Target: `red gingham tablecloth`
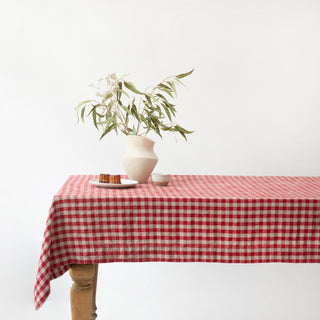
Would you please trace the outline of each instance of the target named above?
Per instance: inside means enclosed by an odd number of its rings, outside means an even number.
[[[102,189],[89,184],[89,180],[98,176],[78,175],[70,177],[54,197],[47,221],[34,291],[35,306],[36,310],[44,303],[50,292],[50,280],[57,278],[66,272],[71,264],[84,264],[118,262],[145,262],[150,261],[177,262],[261,263],[265,262],[320,263],[320,177],[257,177],[235,176],[172,176],[168,187],[156,187],[151,182],[128,189]]]

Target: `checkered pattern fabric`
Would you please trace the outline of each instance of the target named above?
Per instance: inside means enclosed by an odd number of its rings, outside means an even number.
[[[98,176],[71,176],[54,197],[47,222],[34,291],[35,305],[37,309],[43,304],[50,292],[50,280],[57,278],[69,269],[70,264],[82,264],[120,262],[145,262],[149,261],[170,262],[201,262],[246,263],[281,262],[292,263],[320,263],[320,177],[255,177],[233,176],[172,176],[170,184],[166,187],[156,187],[151,182],[128,189],[102,189],[89,184],[89,180]]]

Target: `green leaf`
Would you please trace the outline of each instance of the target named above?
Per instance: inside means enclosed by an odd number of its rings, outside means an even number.
[[[176,130],[180,132],[180,131],[186,134],[190,134],[194,132],[195,131],[190,131],[185,129],[178,125],[176,125],[175,128]]]
[[[161,130],[166,131],[168,131],[172,128],[168,126],[162,124],[161,126]]]
[[[151,99],[149,95],[146,94],[144,95],[147,100],[148,101],[151,106],[152,104],[152,103]]]
[[[114,123],[109,126],[107,127],[106,128],[100,138],[100,140],[107,134],[111,131],[117,127],[117,123]]]
[[[134,87],[133,83],[124,81],[124,83],[125,87],[129,89],[131,91],[137,94],[138,94],[142,95],[143,93],[137,90],[135,86]]]
[[[156,117],[151,117],[151,121],[152,121],[154,125],[153,128],[156,133],[162,138],[162,136],[160,132],[159,125],[160,122],[159,121]]]
[[[136,129],[134,124],[133,123],[132,134],[135,135],[137,134]]]
[[[104,117],[104,114],[99,114],[101,113],[96,112],[97,116],[101,117],[100,118]]]
[[[107,106],[107,110],[110,111],[114,103],[113,101],[112,102],[111,100]]]
[[[183,136],[186,141],[187,141],[186,134],[190,134],[194,132],[195,131],[190,131],[185,129],[178,125],[175,125],[171,131],[177,131]]]
[[[137,110],[137,108],[135,104],[133,104],[131,110],[132,113],[136,119],[140,122],[140,115]]]
[[[98,105],[91,105],[93,106],[87,115],[88,117]]]
[[[176,116],[176,109],[174,107],[170,107],[172,108],[169,108],[174,117]]]
[[[183,86],[185,86],[185,84],[181,81],[179,79],[175,78],[174,81],[179,84]]]
[[[127,112],[125,119],[125,126],[128,127],[129,121],[129,115]]]
[[[164,115],[164,114],[160,106],[158,105],[155,106],[157,113],[158,111],[159,117],[160,115],[163,119]]]
[[[166,97],[159,93],[157,93],[156,96],[157,96],[162,99],[162,100],[167,101]]]
[[[107,120],[103,121],[99,120],[98,122],[97,120],[97,124],[102,126],[108,123],[110,121]]]
[[[154,116],[151,116],[151,120],[156,127],[159,123],[159,121],[158,117]]]
[[[178,79],[181,79],[185,77],[191,75],[194,70],[193,68],[192,70],[186,73],[181,74],[174,76]]]
[[[117,92],[117,100],[120,100],[122,92],[122,82],[119,82],[118,86],[119,84],[119,88]]]
[[[141,121],[145,123],[146,125],[147,126],[148,126],[148,122],[146,118],[145,117],[141,115]]]
[[[124,105],[120,104],[120,106],[126,113],[127,114],[132,114],[130,110],[126,107]]]
[[[78,109],[85,104],[86,104],[92,101],[93,100],[86,100],[84,101],[83,101],[76,106],[75,109]]]
[[[107,110],[106,114],[105,115],[106,119],[110,119],[112,117],[112,113],[111,110]]]
[[[174,117],[175,115],[176,109],[174,107],[176,106],[165,101],[164,102],[164,103],[170,111]]]
[[[104,121],[100,121],[99,124],[104,125],[105,125],[105,128],[110,126],[110,124],[111,124],[117,121],[116,120],[112,115],[110,111],[109,113],[105,115],[106,120]]]
[[[165,85],[162,83],[161,83],[157,85],[159,86],[157,87],[168,90],[169,92],[173,90],[169,87],[170,86]]]
[[[163,104],[161,104],[167,115],[170,120],[171,122],[172,120],[172,118],[170,112],[168,108],[165,104],[164,102]]]
[[[113,96],[113,93],[111,92],[107,94],[106,95],[103,99],[103,103],[104,103],[110,98]]]
[[[171,81],[167,83],[171,84],[170,85],[175,94],[175,98],[177,98],[177,93],[175,85],[173,81]]]
[[[97,122],[97,116],[95,108],[93,108],[92,115],[93,121],[96,128],[98,129]]]
[[[123,90],[118,90],[118,92],[125,94],[127,97],[128,98],[130,99],[130,95],[126,92]],[[121,95],[120,94],[120,96],[121,96]]]
[[[187,139],[185,133],[184,133],[180,131],[178,131],[183,137],[187,142]]]
[[[162,88],[158,88],[164,92],[166,92],[170,97],[174,99],[174,97],[171,92],[172,91],[170,88],[170,91],[164,88],[164,87],[160,87]]]
[[[151,99],[156,100],[158,99],[153,95],[150,93],[144,93],[144,94],[149,96]]]
[[[83,124],[84,122],[84,116],[85,110],[85,106],[84,106],[81,111],[81,117]]]

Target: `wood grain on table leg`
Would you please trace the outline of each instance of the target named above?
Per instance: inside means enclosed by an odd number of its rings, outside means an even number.
[[[97,284],[98,268],[98,264],[97,264],[93,266],[95,266],[93,279],[92,280],[93,293],[92,296],[92,303],[91,316],[90,320],[95,320],[97,317],[96,309],[97,311],[96,302],[96,292]]]
[[[96,318],[91,318],[92,310],[93,306],[94,292],[94,280],[97,268],[95,264],[72,264],[69,270],[70,275],[73,281],[73,284],[70,291],[70,296],[71,308],[72,320],[90,320]]]

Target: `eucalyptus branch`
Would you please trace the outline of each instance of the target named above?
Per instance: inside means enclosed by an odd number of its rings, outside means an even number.
[[[90,111],[86,116],[92,116],[93,123],[97,129],[102,128],[103,132],[100,138],[101,139],[109,132],[118,128],[126,135],[133,134],[139,135],[142,123],[144,124],[144,135],[148,134],[152,130],[162,138],[161,131],[179,132],[186,140],[186,135],[194,131],[187,130],[172,121],[176,113],[175,105],[171,102],[177,97],[176,84],[180,85],[183,84],[180,79],[190,75],[193,70],[176,76],[172,75],[165,78],[154,87],[149,87],[142,91],[138,90],[132,83],[123,80],[124,76],[118,79],[115,74],[111,74],[104,78],[99,79],[96,84],[91,85],[97,89],[97,98],[83,101],[76,107],[78,118],[84,122],[85,110],[90,107]],[[134,103],[137,96],[140,96],[138,107]],[[168,123],[163,122],[167,117],[170,122]],[[129,89],[131,95],[125,90]]]
[[[117,96],[117,94],[116,92],[113,96],[113,97],[115,100],[116,107],[117,109],[116,111],[120,121],[123,126],[124,129],[127,133],[128,131],[128,130],[125,124],[125,122],[123,114],[120,108]]]
[[[157,85],[152,88],[151,95],[154,95],[154,92],[158,89],[158,85],[163,83],[169,80],[169,79],[173,79],[177,77],[172,75],[170,76],[169,76],[165,78]],[[144,106],[141,112],[140,111],[141,115],[143,115],[145,111],[146,105],[144,105]],[[140,98],[139,106],[139,110],[140,110],[142,98],[142,95]],[[139,122],[137,128],[137,133],[139,132],[140,124],[142,122]],[[147,89],[143,92],[146,93],[147,93]],[[145,135],[149,132],[147,131],[146,130]]]

